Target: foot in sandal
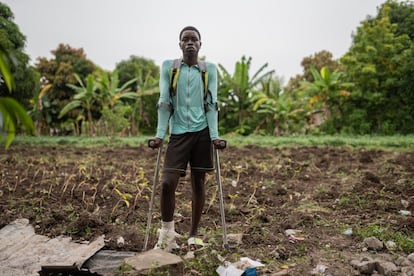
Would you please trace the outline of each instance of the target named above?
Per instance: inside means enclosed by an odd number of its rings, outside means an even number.
[[[190,251],[198,251],[204,249],[204,245],[205,246],[202,240],[202,239],[195,237],[190,237],[188,240],[188,246]]]

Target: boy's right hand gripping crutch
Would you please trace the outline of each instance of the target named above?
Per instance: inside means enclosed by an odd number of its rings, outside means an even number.
[[[160,157],[161,159],[162,145],[164,144],[160,144],[158,148],[158,152],[157,157],[156,166],[154,174],[153,184],[152,188],[151,197],[149,205],[149,209],[145,237],[143,251],[146,251],[148,242],[151,224],[152,218],[153,207],[156,185],[158,182],[159,177]],[[154,149],[155,142],[153,140],[149,140],[148,145],[149,147]]]
[[[226,146],[226,141],[221,139],[220,143],[219,147],[218,147],[214,145],[215,158],[216,168],[216,175],[219,192],[220,208],[222,224],[223,232],[223,245],[225,249],[229,249],[227,238],[226,222],[225,218],[224,205],[223,195],[221,177],[220,167],[219,154],[219,148],[223,150]]]

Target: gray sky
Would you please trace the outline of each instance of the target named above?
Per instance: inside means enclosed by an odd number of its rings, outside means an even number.
[[[377,9],[386,0],[210,0],[204,1],[176,0],[172,1],[164,0],[0,0],[11,8],[15,16],[15,22],[27,39],[26,53],[30,55],[33,64],[38,57],[52,58],[51,53],[61,42],[75,48],[83,48],[88,58],[98,65],[108,70],[113,70],[118,62],[126,60],[132,55],[140,56],[151,59],[159,66],[164,59],[180,57],[181,52],[178,46],[178,35],[183,26],[192,25],[198,28],[201,33],[203,45],[200,51],[200,56],[206,56],[209,61],[222,64],[229,72],[233,73],[235,64],[243,55],[252,57],[251,74],[255,73],[262,64],[269,63],[268,70],[275,69],[277,75],[284,77],[286,83],[289,78],[303,72],[300,63],[304,58],[322,50],[330,51],[336,59],[346,53],[352,43],[351,35],[368,15],[376,17]]]

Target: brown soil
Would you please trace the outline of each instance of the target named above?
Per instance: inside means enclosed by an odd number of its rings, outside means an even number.
[[[321,262],[333,276],[354,274],[349,260],[356,259],[363,250],[362,238],[357,234],[368,225],[375,225],[384,227],[391,231],[412,235],[414,227],[413,215],[402,216],[398,210],[405,209],[414,213],[414,151],[402,152],[335,147],[268,148],[253,146],[239,147],[229,147],[220,153],[222,178],[228,234],[243,234],[242,244],[227,251],[223,250],[222,244],[220,212],[215,175],[210,173],[207,178],[207,201],[199,232],[204,240],[228,261],[235,262],[240,256],[259,260],[266,265],[260,271],[271,274],[284,269],[292,275],[308,275]],[[80,239],[91,240],[104,233],[107,249],[141,251],[143,247],[148,210],[157,152],[145,147],[98,147],[90,148],[68,147],[29,147],[16,145],[5,151],[0,148],[0,228],[18,218],[28,218],[39,234],[50,236],[69,235],[76,240]],[[185,235],[189,230],[191,214],[189,177],[182,178],[177,192],[176,231]],[[154,204],[153,225],[148,248],[153,247],[156,238],[155,231],[159,224],[159,188],[158,184]],[[301,230],[297,235],[305,240],[293,242],[284,234],[287,229]],[[349,236],[342,234],[346,228],[352,228],[355,235]],[[125,243],[122,247],[116,243],[118,236],[124,237]],[[401,199],[409,200],[410,204],[408,208],[401,206]],[[188,276],[200,267],[187,268]],[[200,275],[214,275],[213,270]],[[396,254],[404,254],[403,250],[397,250]]]

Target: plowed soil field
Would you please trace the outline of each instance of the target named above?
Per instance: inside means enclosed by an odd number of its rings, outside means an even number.
[[[215,275],[215,270],[220,264],[219,255],[229,262],[236,262],[241,256],[256,260],[266,265],[257,270],[264,274],[275,274],[285,271],[286,275],[355,275],[355,270],[349,263],[363,254],[390,253],[400,255],[408,255],[406,246],[397,240],[397,247],[391,252],[385,247],[382,252],[369,252],[363,242],[364,235],[376,234],[380,238],[396,235],[413,239],[414,224],[414,151],[377,150],[346,147],[287,147],[283,148],[250,146],[230,147],[220,152],[222,179],[228,235],[242,234],[242,238],[237,245],[231,240],[229,251],[222,248],[222,228],[215,173],[209,174],[207,178],[207,199],[200,227],[200,235],[208,245],[201,258],[197,257],[185,265],[186,275]],[[8,150],[0,149],[0,228],[18,218],[27,218],[35,227],[37,233],[51,237],[62,235],[70,236],[75,240],[92,240],[99,235],[105,235],[107,249],[141,251],[143,246],[157,152],[146,147],[86,147],[58,146],[50,147],[38,146],[32,147],[15,145]],[[186,177],[181,178],[177,193],[176,220],[176,231],[184,236],[179,242],[185,244],[185,237],[189,230],[191,217],[191,196],[189,172]],[[157,185],[149,247],[154,246],[160,219],[159,208],[159,185]],[[295,239],[286,235],[287,229],[293,229]],[[323,264],[324,269],[314,274],[318,265]],[[344,233],[345,229],[352,229],[351,236]],[[402,215],[401,210],[412,212],[407,215]],[[124,243],[116,242],[120,236],[124,239]]]

